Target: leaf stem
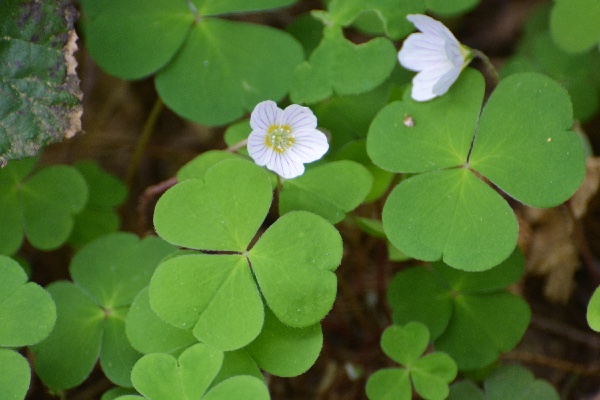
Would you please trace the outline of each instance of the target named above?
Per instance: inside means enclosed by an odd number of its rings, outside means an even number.
[[[247,145],[247,143],[248,139],[246,138],[226,148],[225,151],[232,153],[234,153],[242,148]]]
[[[472,53],[474,58],[477,58],[481,60],[485,66],[487,71],[489,75],[492,79],[495,85],[499,85],[500,79],[498,72],[493,64],[489,58],[482,51],[475,49],[471,48]]]
[[[154,129],[157,120],[163,107],[163,102],[158,96],[143,127],[142,132],[136,143],[135,149],[128,167],[126,178],[126,183],[128,187],[130,187],[136,172],[138,168],[150,137]]]

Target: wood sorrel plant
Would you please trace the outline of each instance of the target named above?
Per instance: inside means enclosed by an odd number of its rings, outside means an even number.
[[[597,111],[599,77],[591,67],[583,75],[569,74],[572,66],[598,66],[598,31],[580,39],[563,28],[576,13],[599,13],[594,1],[556,1],[554,7],[536,15],[545,22],[527,30],[522,46],[502,74],[486,70],[493,85],[487,87],[482,73],[467,66],[475,56],[493,69],[485,54],[461,44],[446,26],[423,13],[457,16],[479,5],[477,0],[330,0],[320,9],[298,16],[285,30],[244,21],[245,15],[291,6],[294,0],[81,0],[81,31],[91,57],[106,73],[129,80],[151,77],[159,97],[144,131],[149,135],[163,103],[183,119],[209,126],[225,126],[226,150],[209,149],[179,168],[176,176],[163,183],[153,215],[154,234],[142,238],[120,231],[117,209],[126,199],[127,186],[91,161],[51,167],[23,157],[75,130],[80,103],[73,61],[73,10],[66,0],[49,0],[40,8],[32,1],[8,0],[0,15],[0,163],[10,160],[0,174],[0,398],[25,399],[31,380],[28,360],[19,352],[25,345],[37,377],[52,391],[68,399],[67,389],[80,387],[96,367],[115,386],[102,394],[102,400],[269,399],[272,377],[296,377],[314,366],[325,342],[335,336],[323,322],[334,307],[338,286],[356,298],[335,273],[345,269],[343,235],[369,234],[389,244],[389,259],[405,261],[386,287],[391,313],[366,322],[381,338],[381,358],[359,366],[368,373],[361,377],[368,399],[411,399],[414,392],[424,399],[558,399],[555,389],[520,366],[500,365],[499,358],[518,344],[532,319],[528,302],[506,289],[524,276],[525,256],[517,246],[519,227],[513,210],[519,203],[534,207],[555,207],[570,199],[585,176],[585,153],[572,117],[591,119]],[[43,288],[27,279],[27,263],[16,256],[61,248],[68,244],[75,250],[68,267],[70,279],[55,280]],[[600,294],[593,295],[588,311],[589,326],[600,331]],[[361,45],[346,38],[347,27],[361,31]],[[367,248],[349,248],[345,251],[372,257]],[[134,154],[143,154],[147,137],[143,135]],[[133,156],[129,171],[137,171],[140,157]],[[550,64],[558,53],[563,64]]]

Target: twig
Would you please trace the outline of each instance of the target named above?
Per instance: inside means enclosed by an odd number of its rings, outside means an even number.
[[[248,139],[246,138],[237,143],[234,144],[226,148],[225,151],[232,153],[234,153],[247,145],[247,143]]]
[[[147,188],[141,196],[138,204],[139,226],[140,232],[144,232],[147,226],[147,220],[146,216],[148,211],[148,206],[150,202],[153,198],[158,196],[165,192],[174,185],[178,183],[177,177],[175,176],[157,184],[151,186]]]
[[[533,316],[531,322],[534,327],[547,331],[558,336],[565,337],[571,341],[583,344],[593,349],[600,349],[600,336],[577,329],[571,326],[548,318],[537,316]]]
[[[502,355],[502,359],[509,360],[520,361],[526,363],[539,365],[567,372],[573,374],[588,376],[600,376],[600,365],[588,366],[543,355],[534,353],[519,351],[512,351]]]
[[[151,111],[143,127],[142,132],[136,143],[135,149],[129,164],[126,176],[126,183],[128,187],[130,187],[134,176],[139,167],[140,162],[146,148],[147,144],[156,124],[159,115],[163,107],[163,101],[158,97],[155,102]]]
[[[594,286],[600,286],[600,264],[590,249],[586,235],[580,219],[576,217],[569,201],[564,206],[572,219],[573,225],[573,239],[585,266],[594,283]]]

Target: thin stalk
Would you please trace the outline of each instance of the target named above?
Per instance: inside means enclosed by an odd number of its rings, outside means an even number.
[[[142,132],[136,143],[135,149],[128,167],[126,178],[126,183],[129,188],[133,180],[134,176],[138,169],[143,155],[146,149],[147,144],[156,124],[159,115],[163,107],[163,101],[158,97],[154,104],[150,113],[143,127]]]
[[[489,58],[482,51],[475,49],[471,49],[474,58],[477,58],[481,60],[485,66],[487,70],[489,75],[497,86],[500,81],[498,72]]]
[[[232,153],[234,153],[239,150],[246,146],[247,144],[248,139],[246,138],[226,148],[225,151]]]

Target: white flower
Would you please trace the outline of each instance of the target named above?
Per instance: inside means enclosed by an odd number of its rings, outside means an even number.
[[[426,101],[445,94],[453,83],[457,80],[462,70],[472,59],[472,51],[458,41],[446,26],[430,17],[418,14],[411,14],[406,17],[422,33],[413,33],[405,41],[398,55],[399,62],[407,69],[418,72],[413,79],[412,98],[418,101]]]
[[[326,153],[329,147],[326,136],[317,129],[317,119],[309,108],[293,104],[283,110],[277,107],[276,103],[272,101],[263,101],[257,105],[251,114],[250,121],[252,131],[248,138],[247,148],[250,155],[258,165],[265,166],[284,178],[289,179],[302,175],[304,171],[304,164],[318,160]]]

